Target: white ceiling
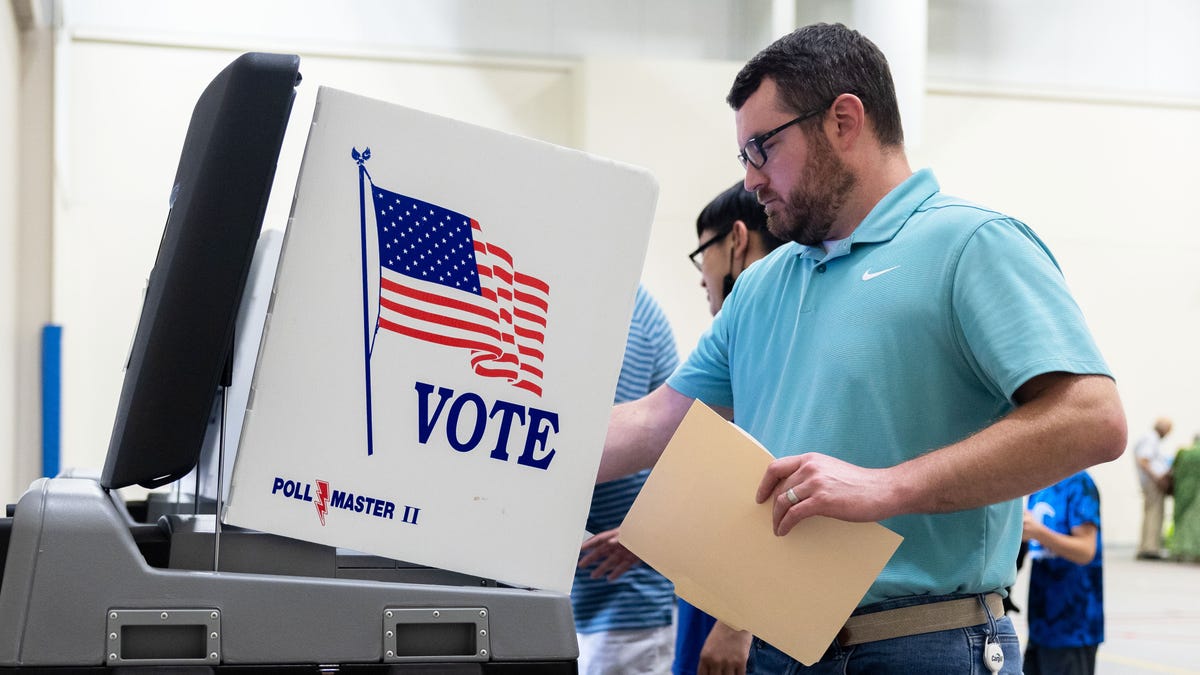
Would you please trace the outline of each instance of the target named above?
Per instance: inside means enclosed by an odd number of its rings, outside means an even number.
[[[59,20],[64,29],[136,34],[164,39],[287,42],[348,47],[574,58],[591,55],[660,58],[745,60],[771,38],[772,9],[782,0],[377,0],[172,0],[58,0]],[[928,82],[1046,90],[1067,93],[1200,99],[1200,0],[928,0],[928,38],[926,74]],[[794,7],[798,24],[819,20],[853,22],[854,0],[797,0]]]

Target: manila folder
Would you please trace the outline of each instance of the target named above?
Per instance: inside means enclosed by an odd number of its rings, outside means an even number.
[[[674,583],[677,595],[726,624],[750,632],[806,665],[817,662],[903,539],[878,523],[851,523],[824,517],[807,518],[781,538],[773,533],[771,500],[757,505],[754,494],[773,456],[749,435],[696,400],[663,453],[621,526],[620,542]]]

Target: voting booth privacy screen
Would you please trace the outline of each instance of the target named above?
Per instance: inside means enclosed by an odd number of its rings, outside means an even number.
[[[116,488],[137,484],[152,488],[174,481],[195,468],[216,392],[233,344],[235,322],[263,218],[279,152],[299,80],[299,56],[253,53],[241,56],[216,76],[200,97],[192,115],[170,197],[171,206],[129,354],[112,435],[100,483],[105,487]]]
[[[538,588],[569,592],[658,193],[655,180],[643,170],[558,147],[324,87],[320,89],[264,329],[224,518],[226,523]]]

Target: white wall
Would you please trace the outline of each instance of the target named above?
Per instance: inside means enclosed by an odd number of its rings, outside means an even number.
[[[17,410],[15,453],[12,464],[16,486],[22,491],[34,477],[42,476],[42,381],[41,362],[43,329],[51,320],[54,214],[53,194],[54,178],[54,34],[47,24],[35,24],[22,32],[21,84],[19,96],[20,130],[16,148],[18,155],[18,239],[16,268],[18,280],[17,315]]]
[[[6,3],[0,11],[0,495],[8,496],[16,487],[11,461],[3,461],[12,456],[17,442],[17,367],[16,325],[18,285],[17,268],[18,215],[17,202],[19,67],[19,34],[10,6]]]
[[[643,275],[646,286],[663,306],[671,321],[680,352],[686,356],[711,320],[698,273],[685,255],[696,247],[695,218],[706,203],[744,175],[736,159],[732,111],[722,101],[741,63],[726,61],[591,60],[586,61],[580,73],[582,135],[578,146],[588,151],[651,169],[660,182],[660,195]]]
[[[40,378],[41,328],[49,320],[52,164],[52,35],[31,4],[13,3],[0,10],[0,207],[0,407],[0,496],[19,495],[42,470]],[[14,23],[15,10],[20,7],[20,19]]]
[[[1200,20],[1200,3],[1189,0],[1006,0],[929,0],[929,75],[935,81],[972,85],[1014,86],[1078,94],[1103,93],[1195,99],[1200,96],[1200,42],[1195,39]]]
[[[262,44],[333,44],[368,51],[399,48],[429,52],[569,58],[589,56],[619,56],[631,58],[739,59],[765,41],[764,21],[769,17],[772,0],[496,0],[346,0],[331,3],[324,0],[257,1],[219,0],[159,2],[154,0],[63,0],[69,24],[122,34],[140,33],[151,38],[212,44],[215,39]]]

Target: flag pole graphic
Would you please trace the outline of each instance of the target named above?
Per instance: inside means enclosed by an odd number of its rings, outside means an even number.
[[[352,157],[357,163],[359,169],[360,217],[363,303],[364,341],[365,390],[367,451],[368,456],[373,455],[373,435],[371,369],[370,357],[371,353],[371,332],[368,296],[367,260],[365,184],[371,179],[363,163],[371,158],[369,146],[361,153],[352,147]]]

